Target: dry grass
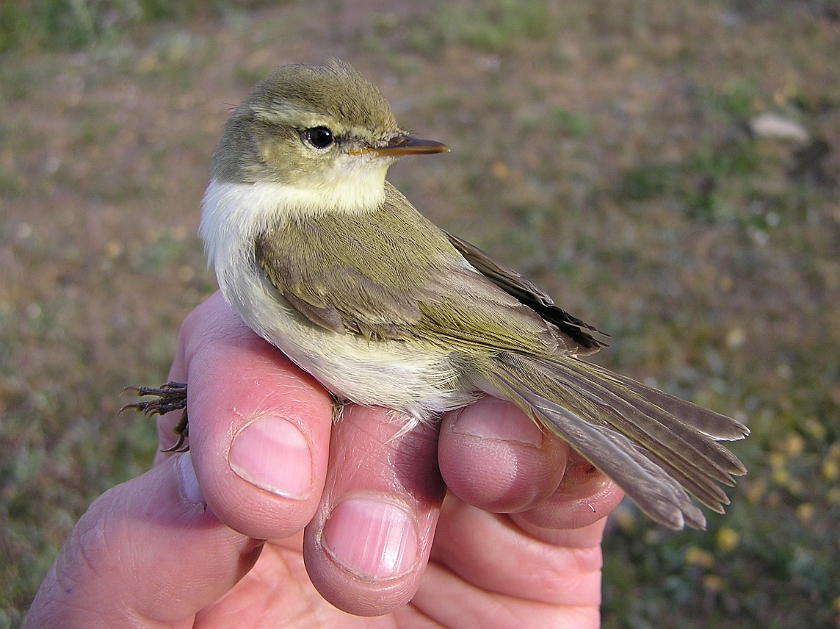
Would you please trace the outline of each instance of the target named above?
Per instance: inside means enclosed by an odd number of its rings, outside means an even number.
[[[194,2],[189,17],[96,22],[107,3],[90,3],[94,25],[79,49],[49,49],[46,26],[22,10],[14,18],[19,33],[40,33],[35,39],[0,37],[0,42],[0,189],[0,627],[16,625],[64,538],[93,496],[148,467],[155,445],[153,427],[140,417],[115,415],[122,385],[163,381],[183,316],[214,288],[194,232],[210,154],[228,110],[274,65],[320,60],[332,54],[349,61],[383,88],[404,126],[449,144],[451,155],[397,165],[391,178],[429,217],[540,281],[564,307],[614,335],[598,361],[747,422],[754,436],[734,447],[751,468],[726,516],[711,518],[709,532],[675,534],[655,528],[630,509],[618,513],[606,547],[605,627],[836,627],[840,597],[840,444],[840,194],[840,26],[836,2],[778,0],[717,2],[614,0],[513,2],[509,0],[344,3],[314,0],[270,6],[232,4],[213,10]],[[795,142],[753,137],[747,122],[766,111],[800,122],[816,140],[810,159]]]

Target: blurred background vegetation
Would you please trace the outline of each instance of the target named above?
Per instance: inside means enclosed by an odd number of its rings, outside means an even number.
[[[449,144],[452,154],[394,167],[391,178],[434,222],[465,237],[544,285],[566,309],[613,335],[599,362],[748,423],[754,434],[733,448],[751,471],[730,494],[733,503],[725,516],[711,515],[708,531],[675,533],[653,526],[629,504],[615,513],[605,544],[604,627],[822,628],[840,626],[840,2],[836,0],[468,0],[266,2],[226,0],[2,0],[0,15],[0,628],[19,626],[30,599],[76,519],[100,492],[149,468],[156,444],[153,423],[132,414],[116,417],[122,385],[165,381],[182,317],[214,289],[195,231],[211,153],[229,109],[276,65],[340,56],[381,86],[404,126]]]

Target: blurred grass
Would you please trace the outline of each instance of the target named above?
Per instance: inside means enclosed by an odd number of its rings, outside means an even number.
[[[134,415],[116,416],[122,385],[164,381],[182,318],[215,286],[194,233],[210,155],[228,110],[274,65],[340,56],[381,85],[403,125],[449,144],[451,155],[395,166],[392,179],[429,217],[531,276],[552,292],[563,306],[613,335],[598,361],[747,422],[754,434],[734,447],[751,471],[730,493],[733,503],[725,516],[711,515],[708,532],[671,533],[651,525],[629,505],[616,513],[605,544],[604,627],[836,627],[840,622],[840,316],[840,8],[831,0],[659,0],[397,2],[391,4],[320,1],[302,3],[15,0],[0,5],[0,539],[0,627],[16,626],[72,524],[98,493],[148,468],[156,442],[152,424]],[[749,121],[769,111],[801,124],[811,137],[807,143],[756,136]]]

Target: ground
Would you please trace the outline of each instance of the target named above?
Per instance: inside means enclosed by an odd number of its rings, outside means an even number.
[[[596,361],[746,422],[754,435],[733,447],[751,471],[730,493],[733,503],[725,516],[712,515],[708,532],[671,533],[654,526],[630,506],[616,513],[605,544],[604,627],[834,627],[840,625],[840,352],[840,5],[828,0],[582,0],[368,1],[190,2],[175,14],[154,1],[20,1],[0,7],[0,586],[0,627],[17,627],[31,597],[74,522],[96,494],[148,468],[156,443],[153,426],[139,415],[116,416],[122,386],[164,382],[182,318],[216,287],[195,233],[210,156],[228,112],[272,67],[291,62],[320,62],[331,54],[346,60],[381,87],[404,127],[450,146],[450,154],[402,162],[390,178],[431,220],[476,244],[545,287],[561,306],[612,335]],[[796,133],[769,132],[755,121],[770,113],[794,128]]]

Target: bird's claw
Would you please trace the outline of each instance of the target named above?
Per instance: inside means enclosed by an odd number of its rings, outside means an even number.
[[[178,436],[175,445],[161,451],[166,452],[181,452],[189,450],[189,446],[184,444],[189,435],[189,429],[187,411],[187,383],[175,382],[169,382],[158,387],[132,386],[125,387],[121,392],[130,391],[136,392],[138,396],[155,396],[157,399],[124,405],[119,412],[121,413],[128,409],[133,409],[149,416],[157,414],[162,415],[177,410],[183,410],[182,416],[172,431]]]

